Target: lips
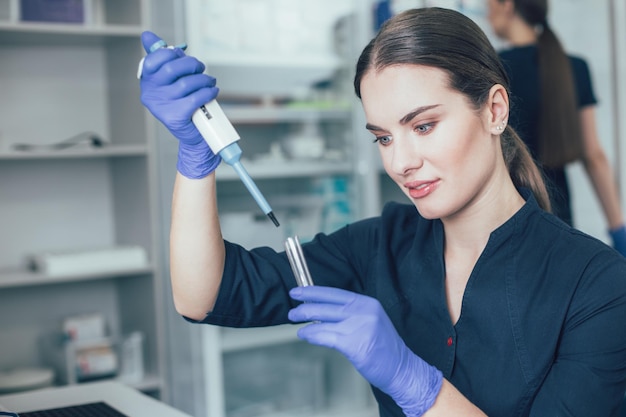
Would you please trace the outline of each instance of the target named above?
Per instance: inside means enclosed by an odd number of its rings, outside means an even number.
[[[418,181],[414,182],[405,184],[405,186],[408,190],[409,194],[412,198],[418,199],[423,198],[429,195],[434,192],[438,185],[440,181]]]

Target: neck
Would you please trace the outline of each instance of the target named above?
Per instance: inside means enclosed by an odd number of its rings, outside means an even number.
[[[534,27],[528,24],[520,17],[516,15],[511,21],[509,29],[507,33],[507,39],[510,44],[514,46],[522,46],[531,45],[536,43],[538,37]]]
[[[492,232],[507,221],[525,204],[525,200],[518,192],[508,175],[501,181],[497,181],[487,187],[482,194],[473,202],[472,207],[457,216],[443,219],[446,243],[446,253],[464,253],[477,257],[485,247]]]

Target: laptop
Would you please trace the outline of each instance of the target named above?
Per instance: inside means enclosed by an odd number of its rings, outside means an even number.
[[[99,402],[95,402],[77,405],[68,406],[29,411],[18,413],[9,411],[8,409],[0,404],[0,416],[13,417],[74,417],[78,416],[85,417],[130,417],[105,403],[106,402]]]
[[[47,388],[14,394],[0,396],[0,417],[73,417],[77,416],[88,417],[192,417],[184,413],[118,381],[101,381],[51,388]]]

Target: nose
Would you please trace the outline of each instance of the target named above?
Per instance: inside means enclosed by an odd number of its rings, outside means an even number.
[[[389,168],[394,174],[403,176],[412,171],[420,168],[423,164],[423,155],[416,143],[409,138],[405,137],[396,137],[390,150],[390,161]]]

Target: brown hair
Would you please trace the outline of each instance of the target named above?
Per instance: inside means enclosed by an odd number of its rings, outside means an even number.
[[[537,41],[541,96],[539,128],[539,160],[545,167],[558,168],[584,157],[584,149],[574,79],[570,61],[557,37],[548,24],[547,20],[548,8],[548,0],[513,0],[515,9],[518,15],[529,25],[540,28],[541,32]]]
[[[496,52],[484,33],[473,21],[462,14],[452,10],[440,8],[420,8],[405,11],[395,16],[383,24],[378,33],[363,50],[356,66],[354,85],[356,95],[361,98],[360,86],[363,76],[371,69],[380,70],[393,65],[422,65],[441,69],[448,73],[451,87],[467,97],[476,109],[480,109],[487,101],[492,86],[499,84],[509,91],[509,83],[508,78]],[[508,125],[501,137],[501,147],[508,170],[515,186],[531,188],[541,208],[550,211],[549,197],[542,176],[525,145],[512,128]]]

